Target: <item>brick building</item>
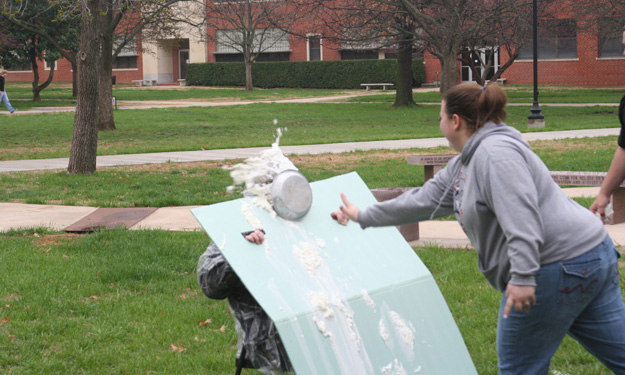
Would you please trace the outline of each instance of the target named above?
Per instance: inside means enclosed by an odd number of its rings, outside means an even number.
[[[609,31],[600,24],[591,28],[584,27],[584,22],[564,16],[556,27],[545,33],[539,33],[539,56],[538,67],[540,84],[598,87],[625,86],[625,60],[620,32]],[[117,83],[130,83],[137,80],[162,84],[174,84],[186,76],[186,63],[242,61],[242,55],[226,43],[219,43],[233,30],[219,30],[208,27],[205,35],[198,35],[197,29],[185,31],[181,39],[162,40],[128,46],[115,61],[113,73]],[[276,28],[272,33],[273,43],[259,56],[258,61],[298,61],[351,59],[364,58],[373,59],[394,58],[394,50],[368,47],[356,48],[337,45],[324,38],[322,33],[316,33],[315,16],[297,22],[297,36],[279,32]],[[502,75],[509,84],[529,84],[533,82],[531,43]],[[427,53],[424,57],[426,70],[426,83],[434,83],[440,79],[440,62]],[[56,65],[55,82],[72,82],[71,65],[64,60],[59,60]],[[8,77],[8,81],[30,81],[32,76],[29,66],[11,68]],[[473,81],[472,73],[466,64],[459,62],[457,66],[459,81]],[[40,76],[43,81],[47,76],[49,67],[40,65]],[[507,60],[507,56],[496,56],[497,67]]]

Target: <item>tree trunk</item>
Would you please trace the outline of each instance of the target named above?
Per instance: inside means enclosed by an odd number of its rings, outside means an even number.
[[[37,54],[34,45],[29,48],[28,53],[31,67],[33,72],[32,87],[33,97],[33,101],[41,101],[39,90],[37,90],[39,80],[39,76],[37,58]]]
[[[55,70],[54,67],[56,64],[56,60],[50,63],[52,67],[49,71],[49,73],[48,77],[45,82],[44,82],[40,85],[33,87],[34,98],[38,98],[33,100],[40,100],[40,92],[47,88],[53,80]]]
[[[77,97],[78,95],[78,64],[76,63],[71,62],[72,68],[72,97]]]
[[[97,127],[98,131],[116,130],[115,126],[112,101],[112,62],[113,34],[105,30],[110,29],[112,22],[112,11],[109,10],[101,16],[103,20],[102,25],[105,31],[101,33],[102,37],[102,44],[100,62],[99,66],[98,103],[97,107],[98,111],[98,122]]]
[[[413,98],[412,85],[413,76],[412,71],[412,41],[409,35],[401,35],[398,45],[397,70],[396,95],[393,107],[396,108],[416,105]]]
[[[442,56],[442,58],[439,58],[441,65],[441,83],[440,92],[445,93],[449,89],[457,85],[458,81],[457,57],[458,53],[455,51],[446,51]]]
[[[245,58],[245,73],[246,81],[245,90],[248,91],[253,91],[252,70],[252,66],[253,62],[251,58]]]
[[[78,95],[74,121],[74,128],[68,170],[69,174],[89,174],[95,172],[96,168],[97,138],[97,113],[98,85],[98,73],[100,46],[100,40],[98,34],[99,29],[98,25],[100,17],[91,17],[99,14],[100,0],[88,0],[83,3],[81,13],[81,25],[80,48],[77,56],[78,68]]]

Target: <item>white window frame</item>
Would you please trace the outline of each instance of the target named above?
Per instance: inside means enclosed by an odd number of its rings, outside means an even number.
[[[50,67],[47,60],[44,59],[44,70],[49,71],[50,69]],[[55,71],[58,70],[58,60],[55,60],[54,65],[54,69]]]
[[[312,33],[310,34],[306,34],[306,43],[307,61],[311,61],[310,58],[310,38],[313,37],[318,37],[319,39],[320,58],[320,62],[324,60],[323,51],[323,38],[321,34],[316,34]]]
[[[478,50],[482,61],[485,61],[486,57],[486,53],[490,50],[494,50],[494,64],[492,68],[494,69],[494,74],[498,71],[500,67],[499,62],[499,49],[492,47],[485,47]],[[473,76],[473,72],[468,65],[461,64],[461,70],[467,69],[469,81],[461,81],[464,82],[476,82],[476,80]],[[462,70],[460,76],[462,79],[463,74]],[[477,67],[481,70],[484,67]]]
[[[258,49],[258,40],[261,34],[265,33],[263,40],[264,44],[270,43],[271,45],[267,48],[261,48],[255,52],[265,53],[278,52],[290,52],[290,47],[289,34],[284,30],[277,28],[270,28],[266,29],[259,29],[256,35],[255,47]],[[234,29],[221,29],[216,31],[216,53],[243,53],[237,47],[238,40],[242,37],[240,30]]]

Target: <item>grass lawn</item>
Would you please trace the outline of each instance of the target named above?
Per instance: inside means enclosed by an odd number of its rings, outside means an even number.
[[[80,235],[34,230],[20,230],[0,234],[0,374],[233,374],[236,336],[225,302],[206,299],[197,285],[195,272],[196,260],[210,241],[203,232],[179,232],[112,230]],[[247,106],[116,111],[117,131],[99,134],[99,154],[110,154],[236,147],[267,146],[274,141],[275,119],[286,128],[281,145],[384,139],[440,137],[437,105],[401,110],[388,110],[388,102],[366,103],[256,104]],[[0,202],[16,202],[110,207],[204,205],[235,198],[224,193],[231,180],[219,163],[202,162],[99,168],[92,176],[71,176],[62,171],[0,173]],[[499,296],[478,272],[475,251],[432,248],[415,249],[433,274],[457,322],[480,375],[496,375],[495,331]],[[405,156],[416,153],[450,153],[450,148],[377,151],[290,157],[311,182],[356,170],[371,188],[387,186],[416,186],[423,183],[423,169],[407,165]],[[0,117],[0,160],[68,156],[72,133],[73,113]],[[532,142],[532,148],[552,170],[606,171],[613,155],[616,137]],[[548,107],[543,108],[549,130],[618,127],[614,107]],[[552,374],[601,375],[610,373],[572,339],[566,339],[552,361]],[[510,106],[508,123],[524,131],[529,108]],[[554,94],[581,98],[588,94],[591,103],[602,103],[614,94],[581,90],[577,93]],[[134,95],[147,100],[142,91],[119,87],[120,95]],[[61,87],[53,99],[67,100],[67,88]],[[19,87],[8,87],[10,97],[19,99]],[[229,95],[225,89],[221,94],[243,99],[239,91]]]
[[[98,154],[102,155],[264,146],[270,145],[274,140],[276,126],[288,128],[281,141],[281,145],[315,144],[324,143],[442,137],[439,127],[439,106],[433,105],[395,110],[382,103],[353,103],[273,104],[265,103],[223,107],[203,107],[136,110],[117,110],[115,117],[117,130],[99,133]],[[69,157],[73,130],[73,113],[0,116],[0,160],[9,160]],[[538,131],[615,127],[619,126],[615,107],[545,107],[542,113],[546,116],[547,127]],[[509,107],[508,124],[526,133],[529,109],[524,107]],[[274,125],[274,119],[278,119],[278,126]]]
[[[556,86],[541,86],[539,89],[539,104],[570,103],[609,103],[618,104],[624,92],[622,88],[580,88]],[[503,85],[510,103],[526,103],[531,106],[533,99],[533,87],[528,85]],[[353,102],[375,102],[394,103],[394,95],[386,93],[373,96],[352,98],[346,99],[346,101]],[[435,92],[418,92],[413,94],[414,100],[418,103],[437,103],[441,101],[441,94]]]
[[[3,276],[0,280],[0,362],[0,372],[4,374],[48,375],[53,374],[199,374],[223,375],[234,373],[234,362],[236,337],[231,317],[224,302],[206,299],[197,285],[195,270],[197,259],[209,242],[208,238],[201,232],[182,233],[178,232],[113,230],[83,235],[31,231],[0,234],[4,249],[0,254],[0,263]],[[450,250],[435,248],[423,248],[416,251],[432,272],[457,322],[479,374],[496,375],[495,331],[499,296],[477,271],[475,251],[469,250]],[[599,375],[610,373],[574,341],[567,339],[556,354],[551,369],[570,375]]]
[[[222,170],[223,162],[200,162],[196,163],[173,163],[105,168],[100,168],[92,175],[69,175],[64,171],[49,171],[0,173],[0,201],[39,204],[52,204],[109,207],[121,207],[148,206],[155,207],[211,204],[238,197],[226,195],[226,187],[232,183],[227,171]],[[357,171],[370,188],[397,186],[421,186],[424,180],[423,168],[406,164],[406,157],[412,154],[435,153],[451,153],[451,149],[446,146],[435,149],[420,149],[356,152],[337,154],[291,156],[292,160],[310,181],[315,181],[350,172]],[[608,170],[614,151],[605,145],[616,144],[615,136],[594,138],[532,142],[532,148],[552,170],[602,171]],[[229,161],[225,164],[232,164],[238,161]]]
[[[363,92],[354,90],[294,89],[263,89],[257,88],[250,92],[246,92],[244,88],[236,87],[211,88],[190,86],[182,87],[150,87],[138,88],[133,85],[121,84],[113,87],[113,95],[120,101],[181,100],[212,101],[271,100],[340,95]],[[30,83],[16,82],[7,82],[7,91],[13,106],[19,110],[26,110],[31,108],[61,106],[75,106],[77,100],[71,96],[71,85],[62,83],[55,83],[41,92],[41,101],[32,102],[32,89]]]

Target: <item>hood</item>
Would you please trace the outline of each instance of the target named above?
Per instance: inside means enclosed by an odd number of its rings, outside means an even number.
[[[460,162],[454,164],[453,171],[451,172],[452,176],[458,176],[463,166],[468,164],[471,158],[483,140],[488,137],[496,135],[504,135],[512,138],[529,148],[529,145],[526,141],[522,139],[522,135],[518,130],[503,123],[499,124],[495,124],[494,122],[487,122],[470,137],[459,156]],[[436,213],[439,209],[445,197],[455,184],[453,178],[441,196],[437,206],[430,215],[430,221],[434,218]]]
[[[483,140],[488,137],[495,135],[504,135],[512,138],[520,142],[524,145],[529,148],[529,144],[524,140],[522,139],[522,135],[518,130],[503,123],[499,124],[495,124],[494,122],[487,122],[471,136],[465,145],[460,155],[461,164],[466,165],[469,161]]]

